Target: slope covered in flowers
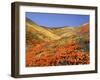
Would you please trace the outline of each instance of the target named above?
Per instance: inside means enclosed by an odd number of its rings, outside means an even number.
[[[54,35],[59,36],[59,39],[52,40],[52,36],[50,36],[50,40],[47,36],[47,33],[46,35],[41,33],[42,32],[38,30],[31,27],[30,29],[30,26],[26,26],[26,66],[28,67],[32,67],[39,66],[37,67],[46,66],[53,66],[70,65],[78,65],[89,64],[90,62],[89,45],[89,24],[85,24],[87,25],[83,25],[78,28],[74,27],[75,28],[66,27],[54,29],[53,28],[51,29],[43,28],[45,29],[44,31],[48,30],[46,31],[48,32],[49,31],[50,34]]]

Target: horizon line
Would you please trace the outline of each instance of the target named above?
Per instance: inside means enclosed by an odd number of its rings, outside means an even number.
[[[33,21],[27,17],[25,18],[27,19],[33,23],[39,26],[46,28],[58,28],[71,27],[79,27],[86,24],[89,24],[89,22],[84,23],[79,26],[67,26],[69,25],[61,26],[57,27],[59,26],[54,27],[56,26],[46,26],[40,25],[34,21]]]

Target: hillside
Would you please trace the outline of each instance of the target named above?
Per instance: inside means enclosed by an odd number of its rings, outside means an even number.
[[[47,38],[49,40],[53,40],[60,39],[60,37],[55,34],[52,33],[44,28],[37,25],[38,24],[32,23],[32,21],[28,19],[27,18],[26,23],[27,29],[25,29],[29,31],[29,30],[33,33],[35,31],[36,31]]]
[[[89,25],[88,23],[81,25],[78,27],[67,27],[69,26],[54,28],[49,28],[37,25],[37,24],[28,19],[26,19],[26,65],[27,67],[44,66],[50,66],[67,65],[74,65],[85,64],[89,64]]]

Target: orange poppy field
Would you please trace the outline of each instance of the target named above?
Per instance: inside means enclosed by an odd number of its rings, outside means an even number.
[[[77,27],[71,27],[67,26],[55,28],[48,28],[43,26],[39,26],[39,25],[33,22],[29,19],[26,19],[26,67],[35,67],[50,66],[54,66],[71,65],[80,65],[89,64],[90,62],[89,45],[89,23],[86,23],[81,25]]]

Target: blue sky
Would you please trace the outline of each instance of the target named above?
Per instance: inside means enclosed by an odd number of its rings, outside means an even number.
[[[88,22],[89,22],[89,15],[81,15],[67,14],[60,14],[46,13],[40,13],[26,12],[26,17],[33,21],[34,22],[41,26],[49,27],[53,28],[51,27],[60,27],[69,26],[76,27]]]

